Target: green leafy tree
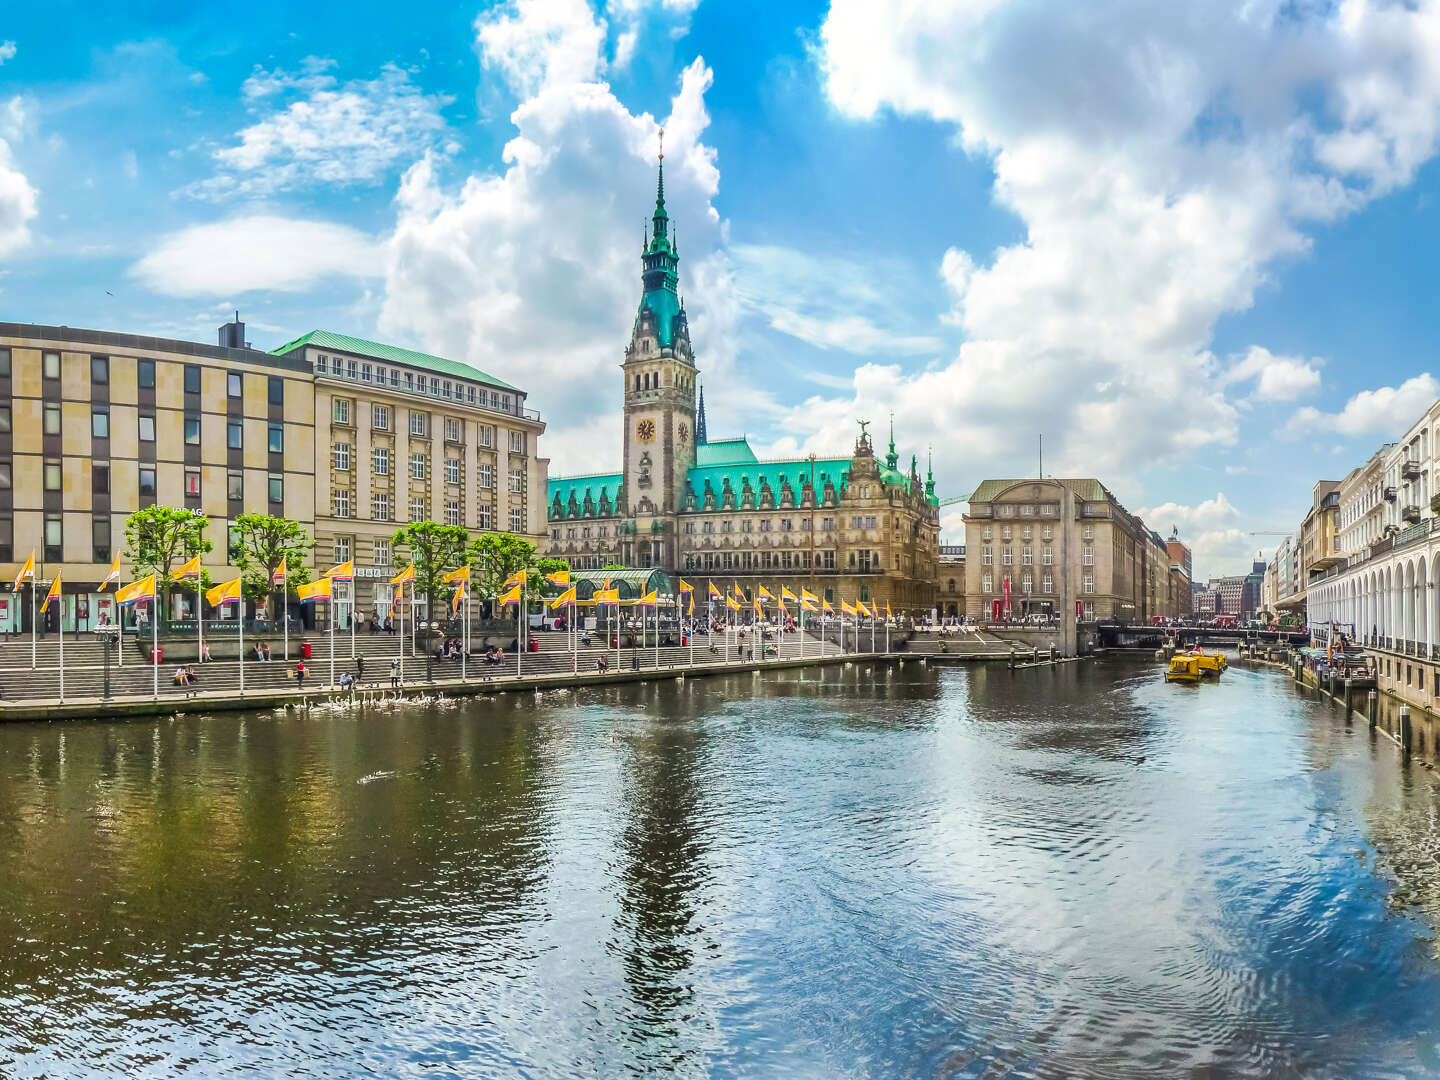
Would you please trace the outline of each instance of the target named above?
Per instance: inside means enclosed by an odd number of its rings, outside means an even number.
[[[210,522],[204,515],[186,509],[156,505],[142,509],[128,516],[125,523],[126,546],[123,558],[131,564],[133,575],[138,578],[155,573],[157,590],[161,598],[161,611],[169,610],[169,599],[176,588],[194,589],[193,582],[179,583],[171,580],[172,572],[195,555],[205,555],[213,550],[215,544],[205,535]]]
[[[478,597],[492,599],[499,595],[503,582],[516,572],[523,570],[531,571],[537,568],[537,549],[533,543],[513,534],[492,532],[481,535],[469,544],[468,557],[472,567],[472,587]]]
[[[415,570],[415,587],[417,594],[424,595],[429,602],[429,609],[433,614],[449,608],[441,598],[446,596],[450,588],[441,581],[444,574],[464,564],[470,539],[468,531],[460,526],[450,526],[431,521],[409,523],[397,530],[393,538],[394,545],[403,552]]]
[[[534,569],[529,576],[528,585],[543,595],[550,596],[556,595],[564,589],[545,581],[545,576],[570,568],[568,561],[562,559],[546,558],[541,558],[536,561]]]
[[[606,564],[601,568],[606,571],[618,571],[628,569],[624,564]]]
[[[283,561],[286,565],[285,591],[310,580],[310,571],[305,564],[315,545],[303,525],[291,519],[264,514],[242,514],[231,523],[233,547],[231,557],[242,573],[242,592],[247,599],[255,601],[268,597],[274,590],[272,586],[273,576]]]

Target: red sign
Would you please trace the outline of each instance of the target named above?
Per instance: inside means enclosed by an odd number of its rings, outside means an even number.
[[[1007,615],[1011,609],[1011,579],[1007,576],[1002,579],[1003,583],[1004,607]]]
[[[992,601],[992,620],[999,622],[1002,618],[1002,601],[998,599]]]
[[[1075,615],[1077,619],[1081,618],[1083,613],[1082,602],[1077,600],[1075,604]]]

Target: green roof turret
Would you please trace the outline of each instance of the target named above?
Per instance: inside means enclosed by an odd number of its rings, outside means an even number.
[[[663,181],[663,133],[662,129],[658,171],[656,203],[651,225],[651,233],[642,255],[643,294],[639,308],[642,314],[648,309],[654,321],[655,332],[662,349],[675,346],[678,338],[686,342],[685,352],[688,356],[688,336],[683,309],[678,296],[678,257],[671,239],[668,215],[665,207]]]
[[[935,491],[935,482],[933,476],[933,447],[927,449],[927,473],[925,485],[925,492],[928,497],[934,497]]]
[[[890,414],[890,431],[888,452],[886,456],[886,462],[888,467],[892,469],[896,469],[898,465],[898,455],[894,440],[894,415],[892,411]]]

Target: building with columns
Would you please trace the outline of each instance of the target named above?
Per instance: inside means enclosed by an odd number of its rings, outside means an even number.
[[[745,437],[711,439],[708,434],[698,365],[679,288],[679,257],[664,200],[662,157],[651,225],[642,255],[642,295],[620,366],[623,413],[620,471],[549,478],[547,492],[548,556],[565,559],[575,568],[658,567],[687,578],[712,580],[721,588],[735,583],[752,595],[756,586],[806,588],[829,599],[889,603],[895,611],[932,611],[939,553],[939,516],[932,475],[922,481],[915,456],[904,471],[892,437],[885,457],[877,456],[864,422],[848,453],[761,461]]]

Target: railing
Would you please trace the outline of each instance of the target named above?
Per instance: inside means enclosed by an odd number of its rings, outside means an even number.
[[[462,397],[440,393],[423,392],[388,376],[384,379],[373,378],[365,379],[359,371],[352,377],[347,372],[334,370],[328,367],[323,371],[316,369],[315,377],[352,385],[371,386],[410,396],[422,400],[451,403],[470,409],[477,409],[503,416],[517,417],[538,422],[542,418],[538,410],[522,408],[519,394],[513,395],[515,408],[509,410],[491,405],[486,391],[486,400],[482,403],[478,392],[476,402],[468,402]]]
[[[1409,480],[1418,479],[1420,472],[1420,467],[1418,461],[1408,459],[1401,463],[1400,474],[1403,479]]]

